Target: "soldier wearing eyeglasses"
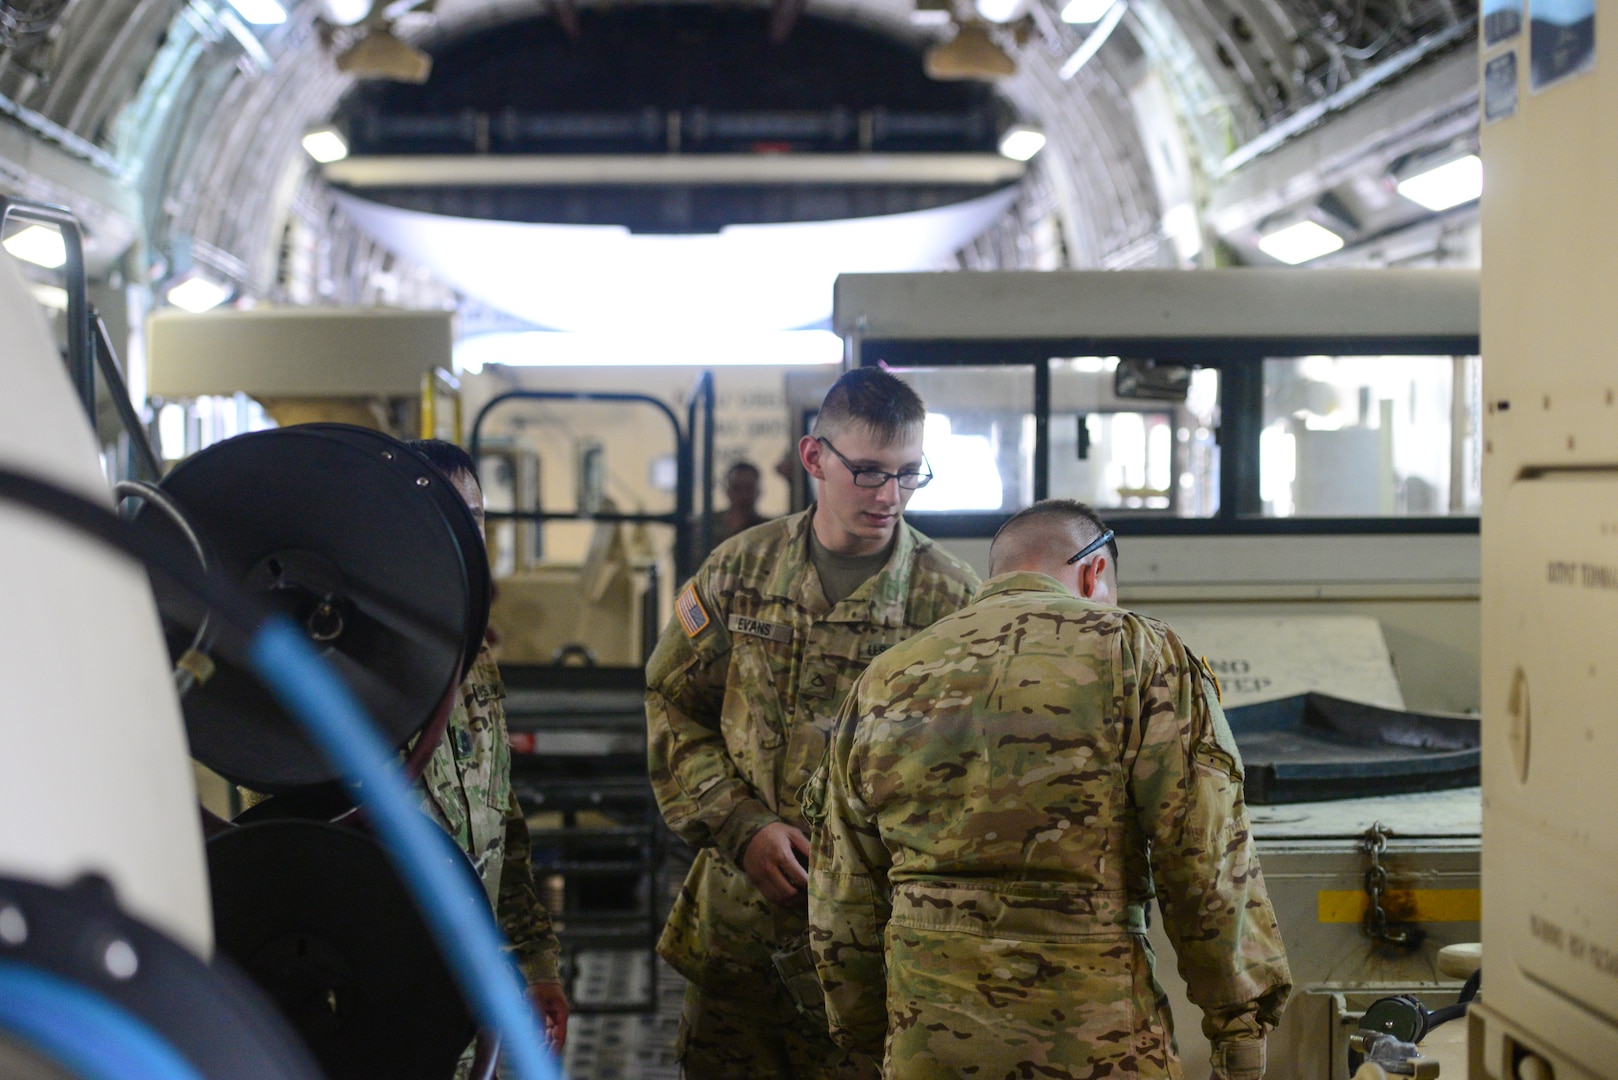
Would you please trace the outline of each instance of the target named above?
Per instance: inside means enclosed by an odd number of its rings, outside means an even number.
[[[1004,524],[991,547],[991,574],[969,606],[883,654],[854,686],[840,714],[826,761],[803,793],[814,826],[810,881],[811,942],[833,1035],[848,1049],[884,1056],[885,1078],[948,1080],[961,1077],[1180,1077],[1168,1011],[1145,936],[1147,904],[1155,895],[1193,1002],[1202,1009],[1216,1080],[1257,1080],[1265,1073],[1265,1036],[1278,1022],[1292,981],[1244,812],[1241,762],[1210,674],[1166,625],[1115,607],[1117,547],[1113,534],[1082,502],[1049,499]]]
[[[676,598],[676,616],[665,629],[648,668],[649,775],[669,827],[699,850],[659,943],[659,953],[689,980],[677,1051],[686,1076],[698,1079],[877,1076],[872,1056],[837,1047],[813,1001],[795,999],[791,987],[817,986],[806,945],[808,838],[797,792],[823,756],[832,721],[852,683],[873,658],[963,605],[978,582],[972,570],[902,521],[911,494],[932,478],[921,446],[925,408],[912,389],[886,371],[856,368],[836,381],[798,450],[802,465],[819,483],[817,502],[807,511],[752,528],[718,546]]]

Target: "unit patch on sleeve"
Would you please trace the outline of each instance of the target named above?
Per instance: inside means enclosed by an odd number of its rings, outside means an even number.
[[[757,636],[781,643],[791,642],[793,635],[792,627],[736,614],[732,614],[728,621],[728,628],[731,632]]]
[[[710,618],[701,601],[693,582],[688,584],[675,601],[675,612],[688,637],[694,638],[710,625]]]

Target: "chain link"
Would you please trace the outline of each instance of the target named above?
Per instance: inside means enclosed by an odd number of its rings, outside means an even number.
[[[1364,925],[1365,932],[1377,943],[1410,950],[1418,945],[1426,934],[1418,928],[1391,926],[1382,901],[1388,890],[1388,873],[1380,860],[1392,832],[1378,820],[1363,834],[1364,846],[1370,864],[1364,876],[1364,888],[1369,900]]]

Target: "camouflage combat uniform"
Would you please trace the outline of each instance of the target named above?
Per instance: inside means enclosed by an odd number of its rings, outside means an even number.
[[[902,522],[885,566],[834,608],[829,606],[809,554],[810,511],[757,526],[717,548],[682,592],[648,668],[649,769],[659,804],[672,830],[700,849],[657,948],[693,985],[680,1035],[680,1058],[694,1080],[741,1076],[875,1076],[875,1062],[839,1052],[822,1028],[799,1017],[772,970],[772,953],[803,935],[805,914],[769,903],[740,869],[741,855],[760,828],[780,820],[805,829],[796,793],[823,755],[833,718],[850,686],[872,657],[964,604],[977,582],[971,569]]]
[[[503,705],[504,689],[496,664],[485,645],[464,682],[444,734],[422,773],[423,809],[441,825],[471,861],[496,912],[501,929],[512,946],[516,963],[528,984],[557,980],[559,947],[549,915],[538,898],[533,879],[528,828],[510,784],[510,751]]]
[[[1248,830],[1239,757],[1208,675],[1170,629],[1155,620],[1078,599],[1045,575],[1018,571],[986,582],[972,605],[876,660],[844,704],[826,761],[803,795],[815,827],[810,889],[811,939],[834,1037],[843,1045],[883,1055],[885,1077],[1180,1078],[1166,1000],[1157,984],[1145,935],[1146,904],[1154,891],[1222,1078],[1253,1080],[1264,1072],[1264,1034],[1277,1023],[1291,977]]]

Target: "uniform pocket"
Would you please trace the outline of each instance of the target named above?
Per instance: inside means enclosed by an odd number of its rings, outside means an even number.
[[[758,749],[774,749],[782,745],[786,738],[785,696],[784,687],[790,658],[776,654],[782,647],[760,638],[737,635],[733,641],[730,669],[721,716],[721,731],[733,757]]]

